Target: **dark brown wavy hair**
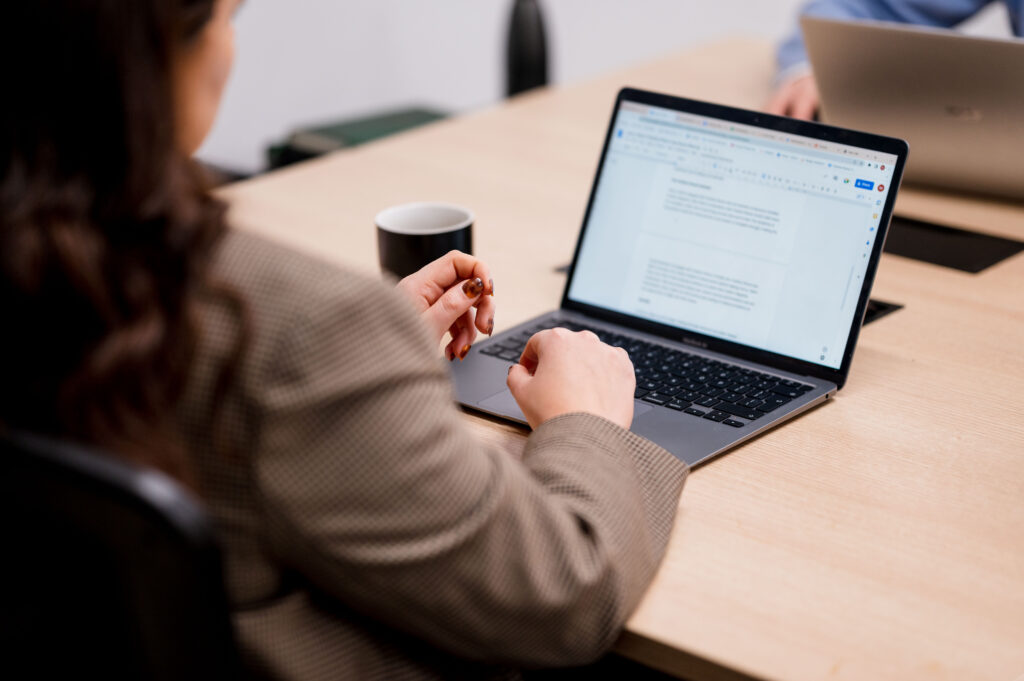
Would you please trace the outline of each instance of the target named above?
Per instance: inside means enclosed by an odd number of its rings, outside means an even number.
[[[207,276],[212,253],[225,232],[224,209],[206,190],[198,169],[177,147],[172,64],[211,18],[215,0],[20,0],[5,7],[0,54],[5,104],[0,109],[0,309],[4,322],[0,338],[0,424],[95,444],[126,458],[155,466],[191,485],[190,467],[174,428],[175,409],[181,398],[199,340],[196,306],[218,289]]]

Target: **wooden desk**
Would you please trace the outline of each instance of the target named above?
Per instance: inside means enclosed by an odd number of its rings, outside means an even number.
[[[623,653],[691,679],[759,677],[775,679],[911,679],[1016,681],[1024,675],[1024,256],[1019,255],[975,276],[885,254],[875,286],[877,296],[907,307],[863,329],[848,385],[835,400],[693,472],[682,497],[676,529],[663,567],[619,645]],[[570,259],[615,93],[624,84],[755,108],[767,97],[772,74],[771,46],[761,42],[736,41],[717,44],[587,83],[528,95],[493,108],[224,189],[237,224],[336,260],[376,271],[373,214],[387,205],[424,198],[459,202],[477,211],[476,250],[495,270],[499,330],[558,304],[565,278],[553,270]],[[904,214],[1024,239],[1024,206],[905,191],[898,206]],[[522,431],[466,416],[480,434],[516,451],[522,447]]]

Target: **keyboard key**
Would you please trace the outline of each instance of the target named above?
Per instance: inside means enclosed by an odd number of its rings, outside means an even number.
[[[745,423],[731,419],[726,419],[722,422],[726,425],[737,428],[743,427]]]
[[[481,354],[492,356],[496,356],[505,351],[505,348],[498,344],[492,344],[480,350]]]
[[[772,392],[785,397],[794,398],[801,396],[805,392],[797,388],[779,385],[772,388]]]
[[[717,422],[722,422],[728,418],[728,414],[724,413],[720,411],[712,411],[704,416],[703,419],[711,420]]]
[[[763,400],[758,399],[754,398],[747,398],[736,403],[739,405],[745,407],[751,408],[755,408],[764,404]]]
[[[699,406],[707,407],[711,407],[716,405],[720,401],[714,397],[705,397],[695,402]]]
[[[707,412],[692,407],[683,410],[688,414],[700,417],[704,416]]]
[[[506,350],[497,355],[501,359],[514,362],[518,361],[521,355],[521,352],[518,352]]]
[[[659,406],[663,406],[667,403],[668,399],[658,393],[651,393],[641,398],[645,401]]]
[[[776,395],[766,398],[765,404],[755,407],[758,411],[766,413],[770,412],[791,401],[791,399],[777,395]]]
[[[638,387],[635,391],[634,396],[635,400],[643,397],[649,393],[649,391],[643,389]]]
[[[730,402],[734,403],[738,401],[742,396],[738,394],[727,392],[717,397],[721,400],[725,402]]]
[[[679,411],[682,411],[690,407],[691,403],[686,401],[672,400],[666,405],[671,409]]]
[[[763,415],[761,411],[725,402],[715,405],[717,410],[736,416],[750,420],[755,420]]]

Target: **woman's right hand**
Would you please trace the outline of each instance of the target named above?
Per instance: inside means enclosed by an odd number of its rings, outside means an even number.
[[[579,412],[595,414],[628,429],[633,421],[635,378],[633,366],[625,350],[604,344],[590,331],[572,332],[562,327],[539,332],[529,340],[518,363],[512,366],[508,375],[508,386],[531,427],[535,428],[546,421],[564,414]]]

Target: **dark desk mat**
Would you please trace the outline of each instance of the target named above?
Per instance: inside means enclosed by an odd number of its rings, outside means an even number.
[[[978,273],[1024,250],[1024,242],[894,216],[885,243],[885,252],[971,273]]]
[[[891,313],[903,308],[904,306],[900,304],[883,301],[875,299],[869,299],[862,326],[867,325]]]

